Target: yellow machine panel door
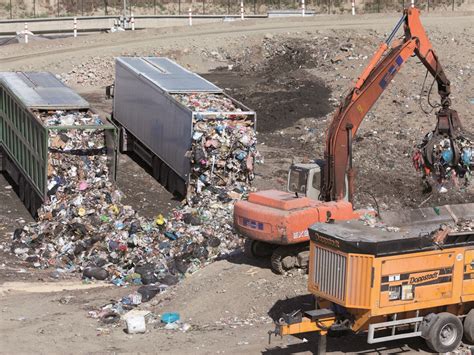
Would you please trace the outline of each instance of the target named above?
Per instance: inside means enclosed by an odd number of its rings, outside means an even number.
[[[454,253],[450,252],[443,252],[429,255],[416,254],[408,255],[401,255],[395,258],[389,258],[382,262],[382,273],[380,282],[380,307],[387,307],[398,306],[415,302],[427,302],[451,298],[453,293],[453,275],[455,259]]]
[[[469,249],[471,250],[466,250],[464,260],[463,281],[463,285],[462,294],[467,295],[474,294],[474,249]]]

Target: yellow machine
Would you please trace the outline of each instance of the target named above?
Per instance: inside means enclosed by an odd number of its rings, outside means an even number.
[[[283,316],[272,333],[283,335],[296,334],[315,331],[320,333],[319,352],[325,352],[325,335],[330,330],[350,329],[355,332],[367,331],[368,335],[368,344],[419,336],[423,337],[431,349],[437,352],[450,352],[460,345],[463,333],[469,342],[474,342],[474,222],[474,203],[385,214],[382,225],[372,227],[361,221],[340,222],[325,224],[317,223],[310,228],[310,259],[308,289],[317,298],[316,309],[305,313],[297,312]]]

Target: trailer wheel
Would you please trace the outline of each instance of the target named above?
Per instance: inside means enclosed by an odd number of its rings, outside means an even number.
[[[25,198],[25,179],[20,175],[18,182],[18,194],[20,199],[24,204]]]
[[[173,170],[169,169],[168,180],[167,178],[168,186],[168,190],[171,194],[175,195],[176,191],[176,184],[178,177],[174,172]]]
[[[434,351],[438,353],[443,353],[450,352],[457,348],[461,342],[463,331],[463,327],[459,318],[450,313],[442,312],[437,315],[438,319],[431,325],[426,338],[427,345]]]
[[[152,160],[152,164],[153,176],[155,179],[159,181],[160,179],[160,173],[161,167],[163,164],[159,158],[155,156],[154,156]]]
[[[165,163],[162,163],[160,169],[160,177],[159,181],[162,186],[166,188],[168,184],[169,168]]]
[[[186,184],[180,177],[177,182],[177,185],[176,190],[181,197],[186,197]]]
[[[25,188],[24,190],[25,198],[24,202],[25,206],[30,213],[31,213],[31,192],[31,187],[29,183],[27,182],[25,182]]]
[[[41,207],[42,203],[40,199],[39,199],[34,191],[32,191],[31,198],[31,214],[35,220],[38,216],[38,209]]]
[[[464,320],[464,335],[469,343],[474,344],[474,309],[471,309],[468,313]]]

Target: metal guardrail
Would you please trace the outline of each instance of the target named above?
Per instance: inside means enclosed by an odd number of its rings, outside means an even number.
[[[13,19],[8,19],[0,20],[0,24],[10,24],[17,23],[21,24],[26,23],[49,22],[56,22],[73,21],[74,17],[56,17],[52,18],[35,18]],[[134,15],[134,19],[188,19],[188,15]],[[240,18],[241,14],[219,15],[201,15],[195,14],[192,18],[199,19]],[[112,15],[108,16],[79,16],[75,18],[79,21],[89,21],[94,20],[113,19],[118,19],[122,16],[116,15]],[[263,15],[245,15],[245,18],[268,18],[268,13]]]
[[[123,23],[123,17],[115,15],[113,16],[92,16],[70,17],[48,18],[9,19],[0,21],[0,36],[15,36],[18,31],[12,30],[16,24],[16,28],[25,26],[26,31],[28,24],[41,23],[64,23],[64,26],[57,25],[50,29],[43,29],[39,28],[32,31],[36,34],[46,35],[49,34],[61,34],[73,31],[73,27],[77,33],[87,33],[102,32],[108,30],[112,27],[110,22],[105,21],[101,24],[91,27],[82,28],[76,26],[81,22],[91,24],[91,21],[97,22],[101,20],[110,20],[117,23]],[[136,21],[145,20],[175,20],[190,21],[189,15],[140,15],[125,19],[125,25],[127,30],[142,30],[148,27],[136,25]],[[192,20],[215,19],[239,19],[242,15],[237,14],[233,15],[192,15]],[[247,19],[260,19],[269,18],[268,14],[263,15],[248,15],[244,17]],[[3,32],[1,29],[1,25],[10,25]],[[56,27],[64,27],[59,29]]]

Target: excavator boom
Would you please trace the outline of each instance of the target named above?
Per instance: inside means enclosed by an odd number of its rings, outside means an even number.
[[[354,186],[354,170],[352,164],[352,140],[367,113],[384,91],[405,62],[415,53],[437,82],[442,108],[437,114],[438,122],[436,131],[452,136],[454,131],[461,128],[456,111],[450,109],[450,84],[425,32],[419,18],[419,10],[415,8],[405,9],[401,18],[388,38],[380,47],[352,89],[336,112],[327,134],[325,157],[326,165],[324,172],[321,191],[321,199],[327,201],[337,201],[342,199],[345,195],[346,176],[347,176],[349,201],[353,202]],[[402,40],[393,40],[402,24],[404,24],[405,35]]]
[[[238,201],[234,206],[234,225],[237,231],[245,237],[245,252],[254,257],[271,256],[272,269],[279,274],[295,266],[304,267],[308,260],[308,227],[315,223],[354,220],[372,211],[353,210],[354,180],[354,170],[352,166],[352,140],[367,113],[385,90],[405,62],[415,53],[437,82],[442,107],[437,113],[438,124],[435,130],[436,134],[453,137],[453,132],[461,127],[455,111],[450,109],[450,84],[420,22],[418,9],[413,8],[405,10],[401,18],[388,38],[379,48],[345,99],[337,110],[328,129],[325,152],[325,164],[314,164],[318,167],[308,168],[307,174],[303,175],[303,186],[312,188],[321,186],[319,200],[298,196],[298,194],[272,190],[249,193],[248,201]],[[423,157],[429,165],[434,142],[432,138],[424,148]],[[394,39],[402,26],[404,26],[404,36],[400,39]],[[459,161],[459,153],[453,148],[453,162]],[[319,176],[322,167],[322,181],[319,185]],[[317,169],[318,179],[315,179]],[[349,201],[344,200],[347,195]]]

